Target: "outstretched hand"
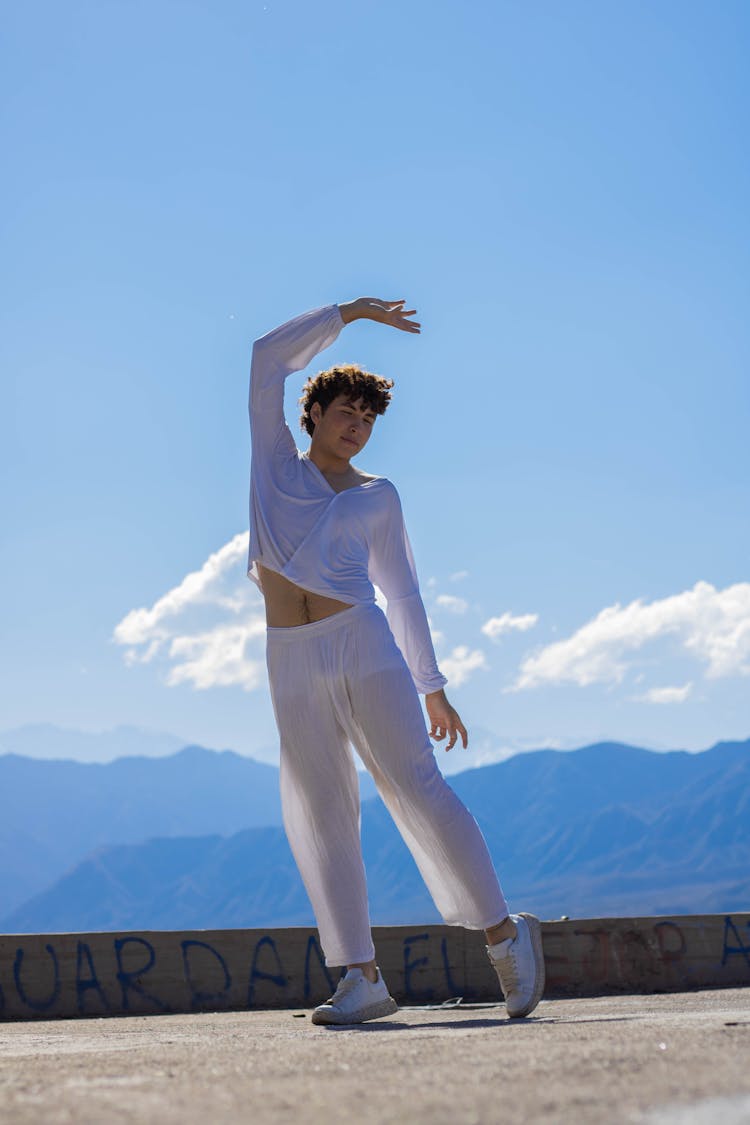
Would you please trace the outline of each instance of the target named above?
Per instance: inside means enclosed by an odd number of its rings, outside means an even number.
[[[443,689],[425,695],[425,704],[431,724],[429,737],[439,741],[449,735],[449,741],[443,749],[451,750],[460,734],[464,749],[468,744],[468,735],[458,713],[448,702]]]
[[[420,323],[409,318],[414,316],[416,309],[404,309],[405,299],[394,301],[385,301],[370,297],[362,297],[350,302],[339,304],[339,308],[343,321],[347,323],[355,319],[370,319],[418,335],[422,329]]]

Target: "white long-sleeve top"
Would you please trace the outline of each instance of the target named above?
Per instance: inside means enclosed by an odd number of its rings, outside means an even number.
[[[257,562],[285,576],[301,588],[354,605],[375,602],[374,582],[385,595],[387,620],[419,691],[426,694],[440,689],[448,682],[438,668],[398,493],[391,481],[381,476],[337,493],[307,454],[298,449],[283,413],[284,384],[287,376],[306,367],[315,355],[335,341],[344,325],[337,303],[301,314],[255,341],[252,353],[249,404],[251,436],[250,534],[247,576],[260,586]]]

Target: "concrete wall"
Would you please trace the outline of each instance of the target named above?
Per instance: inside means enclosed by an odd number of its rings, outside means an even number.
[[[312,1006],[331,995],[340,971],[325,968],[315,929],[296,927],[266,930],[112,932],[33,935],[0,935],[0,1020]],[[750,914],[555,921],[543,924],[548,997],[596,995],[617,992],[643,993],[750,984]],[[498,981],[485,955],[483,935],[455,927],[430,925],[374,928],[379,963],[393,995],[403,1004],[438,1003],[460,995],[466,1000],[498,1000]]]

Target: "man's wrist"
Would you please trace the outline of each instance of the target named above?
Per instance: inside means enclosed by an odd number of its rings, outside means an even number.
[[[359,318],[361,314],[360,309],[360,301],[357,299],[351,301],[338,303],[338,307],[342,320],[345,324],[350,322]]]

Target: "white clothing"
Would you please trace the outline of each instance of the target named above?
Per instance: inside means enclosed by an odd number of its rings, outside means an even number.
[[[387,598],[387,619],[419,692],[426,694],[440,689],[448,682],[438,668],[398,493],[392,482],[381,476],[337,493],[311,459],[297,448],[283,412],[284,382],[289,374],[305,367],[317,353],[334,342],[344,324],[337,304],[303,313],[255,341],[252,354],[249,403],[252,448],[250,502],[250,537],[247,574],[259,586],[258,562],[279,573],[306,590],[353,605],[375,605],[374,582]]]
[[[267,629],[267,662],[272,701],[281,741],[280,776],[283,817],[287,836],[316,917],[327,966],[366,963],[374,958],[365,874],[361,853],[359,789],[350,743],[354,745],[411,852],[430,893],[446,923],[484,930],[504,920],[509,912],[480,827],[438,770],[419,699],[405,662],[381,609],[374,603],[358,604],[318,621],[299,626]]]

